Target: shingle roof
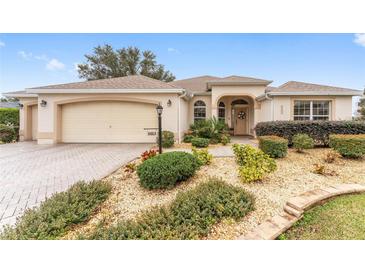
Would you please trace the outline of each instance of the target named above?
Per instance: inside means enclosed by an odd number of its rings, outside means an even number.
[[[17,108],[19,107],[19,103],[17,102],[0,102],[0,108]]]
[[[226,84],[233,83],[258,83],[267,84],[271,82],[271,81],[256,78],[239,76],[231,75],[233,76],[223,77],[219,77],[211,76],[205,75],[207,76],[202,76],[191,78],[179,80],[172,82],[173,84],[181,87],[187,90],[192,91],[202,92],[203,91],[207,91],[207,84],[228,83]]]
[[[315,84],[296,81],[290,81],[282,85],[272,90],[272,91],[277,92],[285,92],[294,91],[292,92],[299,91],[315,91],[322,92],[320,91],[326,92],[330,92],[334,91],[339,92],[347,92],[345,91],[352,92],[358,92],[359,90],[350,89],[346,88],[336,87],[324,85]]]
[[[225,77],[216,79],[209,82],[219,82],[226,83],[224,82],[231,83],[239,82],[252,83],[261,83],[266,84],[272,81],[256,78],[248,77],[232,75],[232,76]]]
[[[202,76],[191,78],[173,81],[172,83],[185,89],[191,91],[206,91],[207,89],[207,82],[218,79],[221,79],[218,77],[211,76],[205,75],[207,76]]]
[[[65,84],[51,85],[33,88],[34,89],[179,89],[179,87],[171,83],[161,81],[144,76],[140,75],[132,75],[130,76],[120,77],[114,78],[97,80],[93,80],[81,82],[69,83]]]

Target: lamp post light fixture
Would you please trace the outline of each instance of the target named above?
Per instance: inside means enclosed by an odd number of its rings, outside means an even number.
[[[21,103],[19,103],[20,110],[21,109],[25,106]]]
[[[47,103],[47,101],[43,100],[42,100],[40,104],[41,107],[46,107]]]
[[[156,109],[158,116],[158,136],[159,154],[162,154],[162,121],[161,117],[163,110],[163,108],[161,104],[159,104],[156,108]]]

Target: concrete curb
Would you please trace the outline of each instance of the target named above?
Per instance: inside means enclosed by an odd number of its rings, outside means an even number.
[[[305,211],[322,202],[332,197],[348,194],[352,194],[365,192],[365,186],[357,184],[341,184],[328,187],[305,192],[288,200],[284,207],[284,211],[282,214],[275,216],[261,224],[252,231],[245,235],[241,235],[237,240],[274,240],[281,234],[291,227],[294,223],[300,219]]]

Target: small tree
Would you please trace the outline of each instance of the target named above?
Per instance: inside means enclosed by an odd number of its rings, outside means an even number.
[[[364,95],[360,100],[358,104],[358,113],[359,113],[361,118],[364,119],[365,119],[365,88],[364,90]]]
[[[105,44],[107,45],[94,47],[93,54],[86,54],[86,63],[78,65],[78,69],[79,77],[89,80],[103,79],[133,75],[142,75],[166,82],[173,81],[176,77],[169,71],[165,70],[163,64],[157,64],[156,55],[150,50],[142,51],[136,47],[131,47],[114,50],[112,46]]]

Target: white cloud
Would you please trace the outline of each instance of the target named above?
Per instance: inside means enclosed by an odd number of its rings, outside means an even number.
[[[35,59],[40,60],[47,61],[50,59],[44,54],[40,55],[38,55],[34,56]]]
[[[180,53],[180,51],[174,48],[171,47],[167,49],[168,52],[175,53]]]
[[[22,58],[26,60],[30,60],[33,56],[34,55],[30,52],[28,53],[24,51],[18,51],[18,55],[22,57]]]
[[[0,42],[0,47],[5,47],[5,43],[1,41]]]
[[[356,34],[355,33],[355,37],[354,42],[359,45],[365,47],[365,33],[360,34],[360,33]]]
[[[65,65],[63,63],[58,60],[54,58],[52,59],[47,63],[46,68],[48,70],[61,70],[65,68]]]

